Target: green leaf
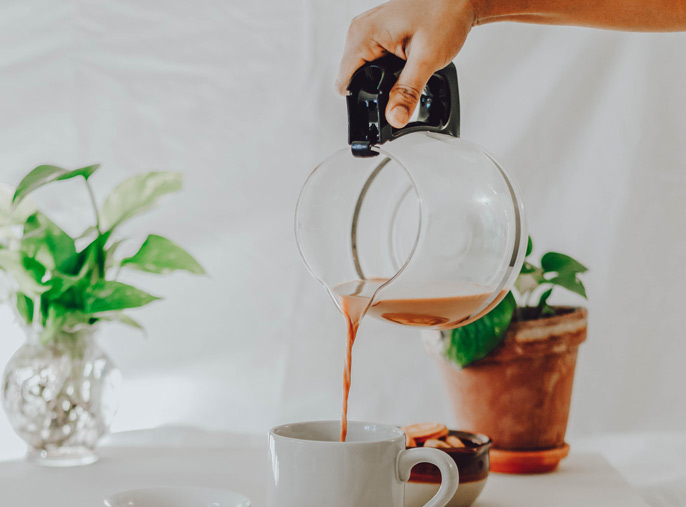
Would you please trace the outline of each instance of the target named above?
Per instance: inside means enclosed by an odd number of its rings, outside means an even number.
[[[77,240],[81,240],[93,235],[97,233],[98,231],[97,227],[94,225],[86,228],[79,236],[74,239]]]
[[[587,299],[585,288],[582,282],[577,278],[575,273],[565,273],[557,276],[547,281],[549,283],[563,287]]]
[[[92,165],[66,172],[66,173],[57,178],[59,180],[67,180],[78,176],[82,176],[87,181],[93,173],[100,167],[100,164]]]
[[[122,312],[110,312],[102,315],[98,314],[94,316],[99,320],[107,321],[112,322],[118,322],[125,325],[144,331],[144,329],[142,325],[127,315]]]
[[[547,282],[543,275],[543,271],[538,268],[532,266],[532,269],[526,272],[522,271],[515,281],[515,286],[518,292],[523,295],[531,292],[543,283]]]
[[[12,201],[14,205],[18,205],[24,197],[36,189],[56,179],[67,172],[66,170],[56,166],[50,165],[42,165],[35,168],[24,177],[17,187]]]
[[[60,228],[40,212],[36,212],[27,218],[24,228],[24,235],[22,239],[21,246],[22,251],[27,255],[35,258],[51,270],[58,268],[70,259],[76,252],[74,240]]]
[[[65,288],[58,286],[46,293],[41,299],[41,309],[44,316],[50,306],[58,306],[66,312],[87,314],[84,311],[84,293],[90,285],[86,279],[80,279],[78,283],[72,285]]]
[[[564,254],[553,252],[548,252],[541,258],[541,266],[544,272],[556,272],[561,274],[565,272],[574,273],[582,273],[587,271],[587,268],[574,259]]]
[[[22,293],[18,291],[16,298],[16,304],[18,312],[26,324],[31,325],[33,318],[34,303],[29,297]]]
[[[20,252],[10,251],[4,249],[0,249],[0,269],[10,273],[18,285],[19,291],[31,297],[35,297],[40,294],[46,291],[49,287],[37,282],[33,271],[27,271],[23,263],[23,256]]]
[[[24,224],[27,218],[36,211],[35,203],[30,199],[24,200],[18,205],[14,207],[12,200],[16,189],[0,183],[0,241],[4,240],[7,236],[11,236],[11,226]]]
[[[541,269],[526,261],[525,261],[522,266],[520,273],[523,274],[535,273],[539,273],[543,274]]]
[[[39,338],[41,343],[44,345],[51,341],[59,331],[61,331],[66,321],[66,317],[64,314],[58,315],[56,308],[52,306],[48,308],[46,321]]]
[[[39,284],[43,284],[43,278],[47,272],[46,267],[42,265],[39,261],[30,257],[23,255],[21,258],[22,265],[26,271],[26,272],[31,274],[34,280]]]
[[[88,245],[84,251],[86,258],[80,272],[82,274],[92,270],[91,279],[92,281],[105,278],[106,264],[106,259],[107,253],[105,247],[110,235],[110,231],[100,234],[92,243]]]
[[[68,333],[72,333],[92,326],[97,320],[90,315],[80,311],[67,308],[62,308],[57,306],[58,310],[57,315],[63,318],[62,329]]]
[[[528,236],[528,239],[526,252],[525,257],[527,257],[531,254],[533,249],[533,245],[531,236]]]
[[[15,206],[19,204],[28,194],[45,185],[53,181],[70,179],[77,176],[81,176],[87,180],[100,165],[94,165],[70,171],[54,165],[42,165],[35,168],[28,174],[23,179],[17,187],[12,201]]]
[[[445,352],[445,357],[462,367],[466,367],[473,362],[483,358],[491,352],[500,344],[506,333],[512,318],[516,305],[514,295],[510,292],[499,304],[483,317],[476,321],[451,331],[443,331],[449,335],[448,345]]]
[[[85,277],[90,274],[89,278],[93,283],[100,278],[104,278],[105,273],[106,253],[105,246],[110,236],[110,231],[99,235],[81,251],[74,254],[62,264],[60,271],[66,274],[81,277]]]
[[[205,272],[198,262],[185,250],[168,239],[157,235],[149,235],[136,254],[122,261],[122,266],[129,266],[147,272],[160,274],[167,273],[177,270],[185,270],[195,274],[204,274]]]
[[[553,289],[551,288],[544,292],[541,296],[539,300],[538,307],[540,311],[547,303],[547,301],[551,295]]]
[[[548,307],[547,302],[552,293],[553,289],[554,288],[550,288],[542,294],[539,300],[536,310],[536,315],[539,316],[543,315]]]
[[[120,282],[112,281],[99,281],[84,292],[84,313],[96,313],[113,311],[144,306],[160,298],[158,298],[132,286]]]
[[[117,266],[120,264],[115,258],[115,253],[122,244],[129,240],[127,239],[121,239],[114,242],[106,249],[106,268]]]
[[[44,294],[44,297],[55,300],[72,288],[80,284],[85,285],[90,285],[90,281],[83,277],[65,274],[58,271],[53,271],[51,279],[46,283],[50,286],[50,290]],[[65,305],[69,307],[74,305]]]
[[[180,190],[182,185],[182,173],[162,172],[152,172],[144,174],[137,175],[126,180],[114,189],[105,200],[101,214],[102,227],[106,230],[111,230],[123,222],[153,207],[162,196]]]

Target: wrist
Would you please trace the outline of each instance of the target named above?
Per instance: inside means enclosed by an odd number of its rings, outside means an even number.
[[[544,14],[548,0],[467,0],[471,2],[474,13],[474,26],[500,21],[523,21],[521,20],[531,21],[535,18]],[[566,2],[559,2],[560,5]]]
[[[470,4],[473,16],[473,20],[472,27],[477,25],[484,24],[489,16],[489,12],[491,8],[490,4],[490,0],[466,0]]]

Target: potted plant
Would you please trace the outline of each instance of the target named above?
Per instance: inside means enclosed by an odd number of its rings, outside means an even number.
[[[530,237],[525,261],[514,288],[489,314],[463,327],[434,334],[429,346],[440,353],[439,366],[459,429],[484,433],[492,438],[491,470],[507,472],[539,472],[553,470],[568,451],[564,438],[567,424],[578,345],[586,339],[587,313],[584,308],[551,306],[547,302],[555,287],[562,287],[586,299],[586,291],[578,275],[587,271],[586,267],[565,254],[549,252],[542,256],[540,266],[536,266],[528,260],[533,247]]]
[[[108,429],[117,407],[113,392],[118,374],[111,361],[97,345],[94,336],[102,323],[117,322],[139,328],[139,324],[126,314],[125,310],[146,305],[160,298],[118,280],[121,270],[137,270],[159,274],[182,270],[197,274],[205,272],[191,255],[168,239],[157,235],[148,235],[134,256],[117,256],[124,238],[118,235],[120,225],[154,206],[161,197],[181,189],[182,179],[180,173],[152,172],[134,176],[124,181],[109,194],[99,208],[89,181],[99,165],[70,170],[50,165],[41,165],[25,176],[11,195],[11,202],[0,203],[0,270],[10,282],[9,299],[26,331],[27,341],[7,363],[3,378],[3,404],[12,427],[29,446],[29,459],[43,464],[61,466],[91,463],[96,460],[95,445]],[[77,237],[72,237],[45,215],[28,203],[27,196],[42,186],[75,178],[83,180],[91,202],[93,224]]]

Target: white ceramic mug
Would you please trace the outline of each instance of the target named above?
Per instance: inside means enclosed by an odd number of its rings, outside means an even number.
[[[339,442],[340,421],[317,421],[283,425],[272,429],[269,435],[269,449],[271,470],[267,506],[275,507],[404,507],[404,483],[409,480],[412,467],[420,462],[428,462],[437,466],[441,472],[442,480],[440,489],[425,507],[444,507],[453,496],[458,486],[458,470],[453,460],[445,453],[437,449],[425,448],[405,449],[405,433],[397,427],[373,423],[349,422],[346,442]]]

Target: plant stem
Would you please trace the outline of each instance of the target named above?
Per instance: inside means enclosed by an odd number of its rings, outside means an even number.
[[[100,226],[100,217],[93,190],[88,180],[85,180],[85,184],[86,184],[91,201],[94,211],[96,222],[96,227],[98,234],[102,234]]]
[[[42,324],[42,319],[40,318],[41,306],[41,297],[39,294],[33,301],[33,312],[31,326],[35,329],[38,325]]]

